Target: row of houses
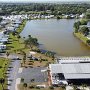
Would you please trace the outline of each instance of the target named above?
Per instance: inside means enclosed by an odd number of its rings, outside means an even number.
[[[38,19],[43,18],[47,19],[54,18],[56,16],[54,15],[47,14],[47,15],[38,14],[31,14],[27,16],[34,18],[32,19]],[[63,14],[59,15],[63,18],[66,18],[67,20],[68,17],[72,19],[75,18],[81,18],[85,17],[85,14],[82,13],[81,15],[77,14]]]
[[[0,16],[4,19],[2,20],[9,20],[13,21],[18,20],[28,19],[28,15],[27,14],[25,15],[12,15],[4,16]]]
[[[90,85],[90,57],[62,57],[60,58],[59,58],[55,61],[57,61],[56,64],[50,64],[49,67],[49,75],[50,73],[49,77],[51,82],[50,82],[53,86],[66,85],[74,84],[77,85],[85,84]]]
[[[4,29],[8,30],[6,31],[11,31],[12,32],[17,30],[17,29],[24,19],[28,19],[28,16],[26,15],[10,15],[8,16],[2,16],[3,20],[7,20],[10,21],[10,25]]]
[[[9,41],[9,33],[12,32],[16,31],[20,24],[22,23],[23,19],[24,19],[28,18],[26,16],[18,15],[12,15],[8,16],[2,16],[3,19],[1,23],[0,24],[1,28],[0,35],[0,51],[6,50],[7,46],[6,48],[6,43],[10,42]]]
[[[16,31],[19,26],[22,22],[22,20],[17,20],[13,21],[10,21],[13,23],[9,24],[11,25],[5,28],[6,30],[11,32]]]
[[[6,49],[6,45],[5,45],[8,41],[9,35],[5,35],[3,30],[2,32],[1,30],[0,35],[0,51],[5,50]]]
[[[47,19],[54,18],[54,15],[44,15],[36,14],[32,14],[28,16],[34,19],[43,19],[41,18]]]

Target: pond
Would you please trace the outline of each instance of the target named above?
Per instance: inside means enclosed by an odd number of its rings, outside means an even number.
[[[38,38],[40,44],[40,48],[41,48],[52,51],[57,53],[57,55],[64,56],[85,56],[90,55],[90,48],[85,45],[79,40],[75,37],[74,38],[73,31],[73,25],[76,20],[74,19],[66,20],[68,19],[55,20],[57,19],[50,19],[46,20],[35,20],[27,21],[26,25],[24,29],[21,33],[21,37],[28,37],[28,35],[32,35],[33,37]]]

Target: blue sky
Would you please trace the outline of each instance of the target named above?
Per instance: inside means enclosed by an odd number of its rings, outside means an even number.
[[[40,2],[45,1],[90,1],[90,0],[0,0],[0,2],[30,2],[28,1],[32,2],[37,1],[35,2],[40,1],[38,2],[42,1]]]

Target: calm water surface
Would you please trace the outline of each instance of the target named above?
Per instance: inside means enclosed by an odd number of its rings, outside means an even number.
[[[28,21],[24,29],[21,34],[22,37],[27,37],[29,34],[33,36],[34,37],[38,38],[40,44],[42,44],[41,47],[42,48],[47,49],[45,50],[50,50],[55,52],[59,55],[68,56],[80,56],[84,55],[85,56],[90,55],[90,48],[89,48],[86,46],[75,37],[73,35],[73,25],[75,21],[74,19],[70,20],[62,19],[63,20],[50,19],[48,20],[36,20]]]

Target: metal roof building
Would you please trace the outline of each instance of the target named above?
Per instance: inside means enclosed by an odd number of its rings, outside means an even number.
[[[90,78],[90,63],[80,63],[76,64],[77,63],[73,64],[52,64],[48,67],[50,67],[51,73],[63,73],[66,80],[67,79],[74,79],[78,78],[76,79],[80,78]],[[85,77],[85,76],[86,76],[87,77]]]
[[[83,58],[80,59],[79,57],[79,60],[76,60],[76,57],[74,61],[74,57],[73,60],[68,60],[67,58],[67,61],[64,57],[64,60],[60,60],[58,64],[50,64],[49,66],[51,77],[52,84],[55,84],[57,81],[57,84],[60,83],[60,80],[64,81],[63,80],[69,81],[67,80],[85,80],[83,79],[88,80],[90,79],[90,58],[89,57],[85,58],[87,57]]]

